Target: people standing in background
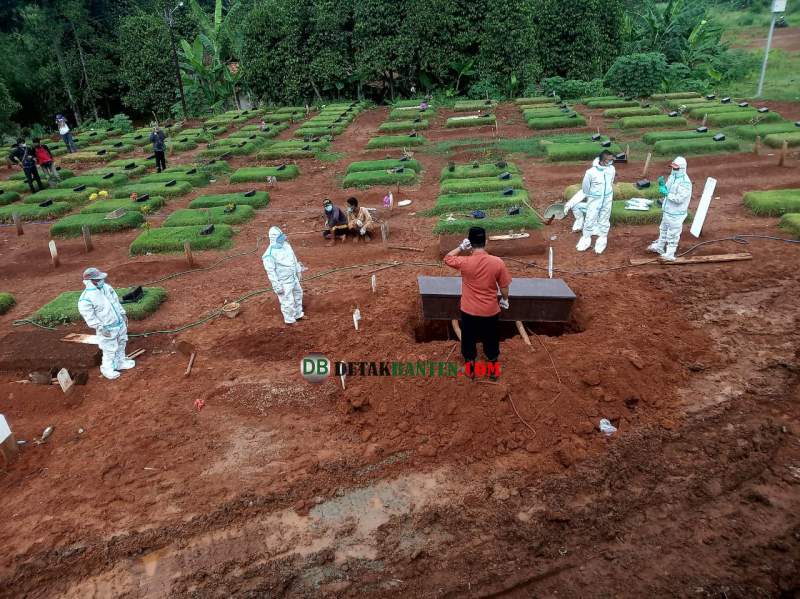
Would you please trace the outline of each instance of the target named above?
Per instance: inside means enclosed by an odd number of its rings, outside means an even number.
[[[576,247],[577,251],[585,251],[592,245],[592,235],[597,236],[595,244],[595,253],[600,254],[606,249],[608,236],[610,229],[610,219],[613,202],[613,185],[615,177],[614,156],[609,150],[603,150],[585,174],[582,186],[582,190],[587,199],[586,210],[583,224],[582,235]]]
[[[73,153],[77,151],[71,132],[70,128],[64,116],[59,113],[56,117],[56,125],[63,141],[69,153]]]
[[[150,140],[153,145],[153,151],[155,156],[157,172],[159,173],[166,169],[166,163],[165,154],[166,150],[165,139],[166,137],[163,131],[157,124],[153,129],[153,131],[150,136]]]
[[[38,165],[42,167],[43,171],[47,174],[49,182],[59,182],[61,178],[55,166],[54,159],[51,151],[47,145],[42,143],[39,138],[33,138],[33,151]]]
[[[12,147],[12,151],[9,155],[9,160],[14,164],[19,164],[23,169],[27,183],[32,194],[37,191],[33,186],[34,179],[39,187],[38,191],[42,190],[43,186],[36,164],[36,159],[32,150],[28,147],[23,138],[18,138],[16,142]]]

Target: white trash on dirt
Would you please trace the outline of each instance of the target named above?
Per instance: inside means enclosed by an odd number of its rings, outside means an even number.
[[[608,419],[601,419],[599,423],[599,427],[600,431],[609,436],[617,432],[617,428],[612,425]]]

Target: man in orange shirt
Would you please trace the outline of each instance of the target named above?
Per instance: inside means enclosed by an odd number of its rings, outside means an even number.
[[[501,308],[508,309],[509,305],[508,295],[511,277],[502,259],[491,255],[486,250],[486,231],[480,227],[471,227],[467,238],[456,248],[448,253],[444,259],[445,264],[461,272],[462,280],[462,295],[460,303],[461,315],[461,349],[468,375],[472,373],[472,367],[477,356],[477,341],[481,340],[487,360],[493,363],[497,361],[500,353],[498,323]],[[498,301],[497,295],[499,287],[501,297]]]

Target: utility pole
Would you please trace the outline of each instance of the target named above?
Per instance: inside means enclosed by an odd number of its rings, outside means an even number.
[[[178,9],[183,7],[184,3],[181,1],[171,10],[164,8],[164,20],[169,29],[172,55],[176,78],[179,90],[182,109],[184,118],[188,117],[188,113],[182,81],[177,53],[174,31],[174,26],[173,13]]]
[[[768,35],[758,86],[756,94],[756,97],[761,97],[763,90],[763,88],[770,49],[777,16],[777,14],[785,12],[786,8],[786,0],[773,0],[771,9],[772,15],[771,23]]]

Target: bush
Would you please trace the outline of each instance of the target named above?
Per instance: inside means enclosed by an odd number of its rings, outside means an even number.
[[[416,181],[416,171],[409,169],[405,169],[399,173],[386,170],[362,171],[348,174],[344,179],[343,184],[343,188],[362,188],[375,185],[411,184]]]
[[[790,122],[777,122],[769,124],[751,125],[736,126],[735,131],[736,135],[744,139],[753,140],[760,135],[762,139],[768,135],[782,133],[790,133],[800,131],[797,126]]]
[[[201,196],[190,202],[189,207],[191,209],[222,207],[232,203],[238,206],[249,206],[255,209],[266,207],[270,200],[268,192],[257,191],[251,196],[247,196],[245,192],[209,195]]]
[[[230,183],[258,182],[266,182],[268,177],[274,177],[280,181],[292,180],[300,175],[299,168],[295,165],[291,164],[283,167],[241,167],[230,176]]]
[[[6,206],[0,207],[0,223],[9,223],[13,222],[12,215],[18,213],[22,221],[40,221],[49,220],[67,213],[72,209],[72,205],[68,202],[55,202],[47,207],[40,207],[36,204],[11,204]]]
[[[651,116],[661,114],[661,111],[656,107],[651,106],[646,108],[638,107],[620,108],[604,110],[603,116],[607,118],[619,118],[635,116]]]
[[[82,320],[78,308],[78,301],[83,291],[70,291],[62,293],[53,300],[42,307],[29,318],[37,324],[50,327]],[[135,321],[142,320],[157,310],[160,305],[167,297],[167,293],[165,289],[157,287],[146,287],[142,298],[138,301],[124,304],[125,311],[129,319]],[[116,290],[120,298],[134,289],[125,288]]]
[[[121,208],[127,211],[141,212],[143,208],[149,213],[154,212],[165,205],[165,201],[163,197],[151,197],[150,199],[140,202],[136,202],[130,199],[122,198],[95,201],[82,208],[80,212],[82,214],[107,213]]]
[[[204,226],[166,227],[152,229],[143,233],[132,242],[130,249],[131,255],[139,255],[149,253],[159,253],[182,252],[184,248],[184,242],[189,241],[192,249],[196,251],[211,249],[222,249],[230,247],[232,243],[233,229],[228,225],[215,225],[214,231],[208,235],[199,235]]]
[[[769,147],[778,148],[782,147],[784,141],[786,141],[789,147],[795,147],[800,146],[800,131],[795,131],[795,132],[771,134],[766,136],[764,139],[764,143]]]
[[[538,118],[531,119],[527,121],[528,128],[539,130],[565,128],[581,127],[586,125],[586,121],[582,116],[578,115],[574,117],[560,117]]]
[[[423,119],[419,122],[415,122],[414,120],[408,120],[388,121],[383,123],[379,126],[378,131],[383,132],[395,132],[417,130],[424,130],[429,128],[429,122],[427,119]]]
[[[38,204],[50,200],[54,202],[67,202],[74,205],[85,203],[93,193],[100,191],[96,188],[88,187],[82,191],[74,191],[71,189],[47,189],[37,192],[26,197],[23,202],[31,204]]]
[[[662,196],[658,189],[658,185],[654,183],[650,187],[643,189],[638,189],[633,183],[621,182],[613,183],[613,191],[614,199],[623,201],[636,197],[650,199],[660,199]],[[565,188],[563,195],[564,200],[568,200],[581,188],[581,184],[574,184]]]
[[[657,115],[659,116],[626,117],[619,119],[618,126],[624,129],[633,128],[637,128],[676,127],[684,127],[688,124],[686,119],[682,117],[670,117],[666,115]]]
[[[91,233],[101,233],[114,232],[139,227],[145,220],[140,211],[127,211],[121,216],[114,219],[106,219],[107,213],[92,213],[69,215],[55,222],[50,229],[51,236],[64,238],[79,237],[82,233],[82,227],[87,224]]]
[[[191,184],[185,181],[177,181],[174,185],[168,186],[164,183],[159,183],[155,182],[151,183],[136,183],[112,189],[110,194],[115,198],[129,198],[134,191],[138,195],[148,194],[153,197],[159,196],[168,198],[181,196],[191,192],[192,188]]]
[[[597,157],[603,149],[599,143],[593,142],[584,142],[582,143],[552,143],[544,145],[545,152],[549,161],[569,161],[586,160]],[[617,144],[613,144],[607,149],[612,152],[617,153],[621,152],[621,148]]]
[[[456,194],[450,194],[439,196],[434,207],[426,212],[430,215],[439,215],[451,212],[469,210],[503,208],[514,206],[524,206],[524,202],[529,202],[529,196],[525,190],[517,189],[513,196],[505,196],[500,192],[491,192]]]
[[[346,170],[347,174],[358,172],[381,170],[385,170],[393,168],[402,167],[413,170],[418,173],[422,170],[420,163],[416,160],[384,159],[383,160],[361,161],[351,163]]]
[[[467,212],[453,214],[453,221],[446,217],[440,218],[432,232],[437,235],[446,234],[466,234],[471,226],[480,226],[488,232],[528,229],[540,229],[543,225],[537,216],[530,210],[522,205],[519,215],[509,216],[505,209],[499,208],[485,210],[486,218],[476,219]]]
[[[652,145],[660,141],[683,139],[689,140],[709,138],[715,134],[711,131],[709,131],[700,133],[694,130],[682,131],[665,131],[649,132],[644,135],[643,138],[644,143]]]
[[[0,206],[3,206],[19,201],[22,196],[18,193],[12,191],[0,190]]]
[[[453,108],[454,111],[459,112],[486,110],[494,109],[498,103],[493,100],[469,100],[467,101],[456,101]]]
[[[90,175],[82,175],[65,179],[56,185],[59,188],[72,188],[85,185],[102,189],[105,188],[113,187],[127,183],[129,181],[128,176],[124,174],[121,171],[117,170],[103,175],[98,174]]]
[[[15,305],[16,301],[13,295],[9,293],[5,292],[0,292],[0,316],[6,313]]]
[[[646,97],[658,90],[667,72],[667,63],[665,55],[656,52],[638,53],[619,56],[612,65],[605,76],[605,83],[608,87],[629,97]]]
[[[381,136],[370,139],[367,145],[367,149],[376,149],[398,147],[403,147],[416,146],[425,144],[427,140],[422,136],[411,137],[398,135],[396,136]]]
[[[199,225],[216,224],[237,225],[251,220],[255,215],[255,209],[247,205],[235,205],[235,209],[231,212],[225,212],[226,206],[219,206],[206,209],[182,209],[174,211],[163,223],[162,227],[188,226]]]
[[[503,167],[499,167],[492,163],[480,164],[475,168],[472,164],[466,165],[456,165],[452,173],[447,167],[443,168],[440,177],[440,181],[456,179],[495,177],[504,172],[508,172],[514,174],[519,174],[519,170],[514,164],[507,164]]]
[[[795,238],[800,239],[800,213],[792,213],[783,215],[779,223],[779,227],[791,233]],[[0,313],[2,313],[1,308]]]
[[[800,189],[779,189],[768,191],[758,191],[748,192],[744,194],[744,204],[755,214],[761,216],[779,216],[788,213],[800,213]]]
[[[440,190],[442,194],[457,193],[470,193],[475,192],[498,191],[508,188],[523,189],[524,185],[523,181],[520,175],[516,174],[509,179],[501,179],[498,177],[481,177],[462,179],[450,179],[442,181],[440,185]]]
[[[185,169],[174,171],[164,171],[160,173],[152,173],[141,178],[138,182],[143,184],[150,183],[159,183],[168,182],[172,180],[189,182],[193,187],[200,187],[208,185],[209,181],[209,174],[199,171],[189,174],[188,171],[193,169]]]
[[[576,99],[588,96],[601,95],[604,90],[603,80],[599,79],[595,79],[588,81],[577,79],[564,79],[560,77],[545,78],[542,82],[542,88],[545,94],[552,96],[553,92],[562,99]]]
[[[661,156],[694,155],[704,154],[736,152],[740,151],[740,145],[738,141],[734,139],[727,139],[719,142],[715,141],[711,138],[703,139],[678,139],[657,141],[653,148],[655,154]]]
[[[488,116],[476,117],[452,117],[447,119],[446,124],[446,128],[456,128],[475,127],[489,125],[494,125],[496,121],[495,115],[486,115]]]
[[[487,98],[495,100],[500,100],[504,99],[503,93],[493,82],[486,80],[479,80],[470,87],[467,93],[467,96],[472,99],[479,100],[484,100]]]
[[[780,114],[774,112],[760,113],[750,111],[746,112],[735,112],[713,113],[708,115],[707,124],[722,127],[733,125],[750,124],[757,125],[755,124],[774,122],[783,120]]]
[[[608,99],[588,100],[584,102],[589,108],[598,109],[625,108],[629,108],[640,107],[639,102],[632,100],[627,100],[619,98],[614,99]]]

